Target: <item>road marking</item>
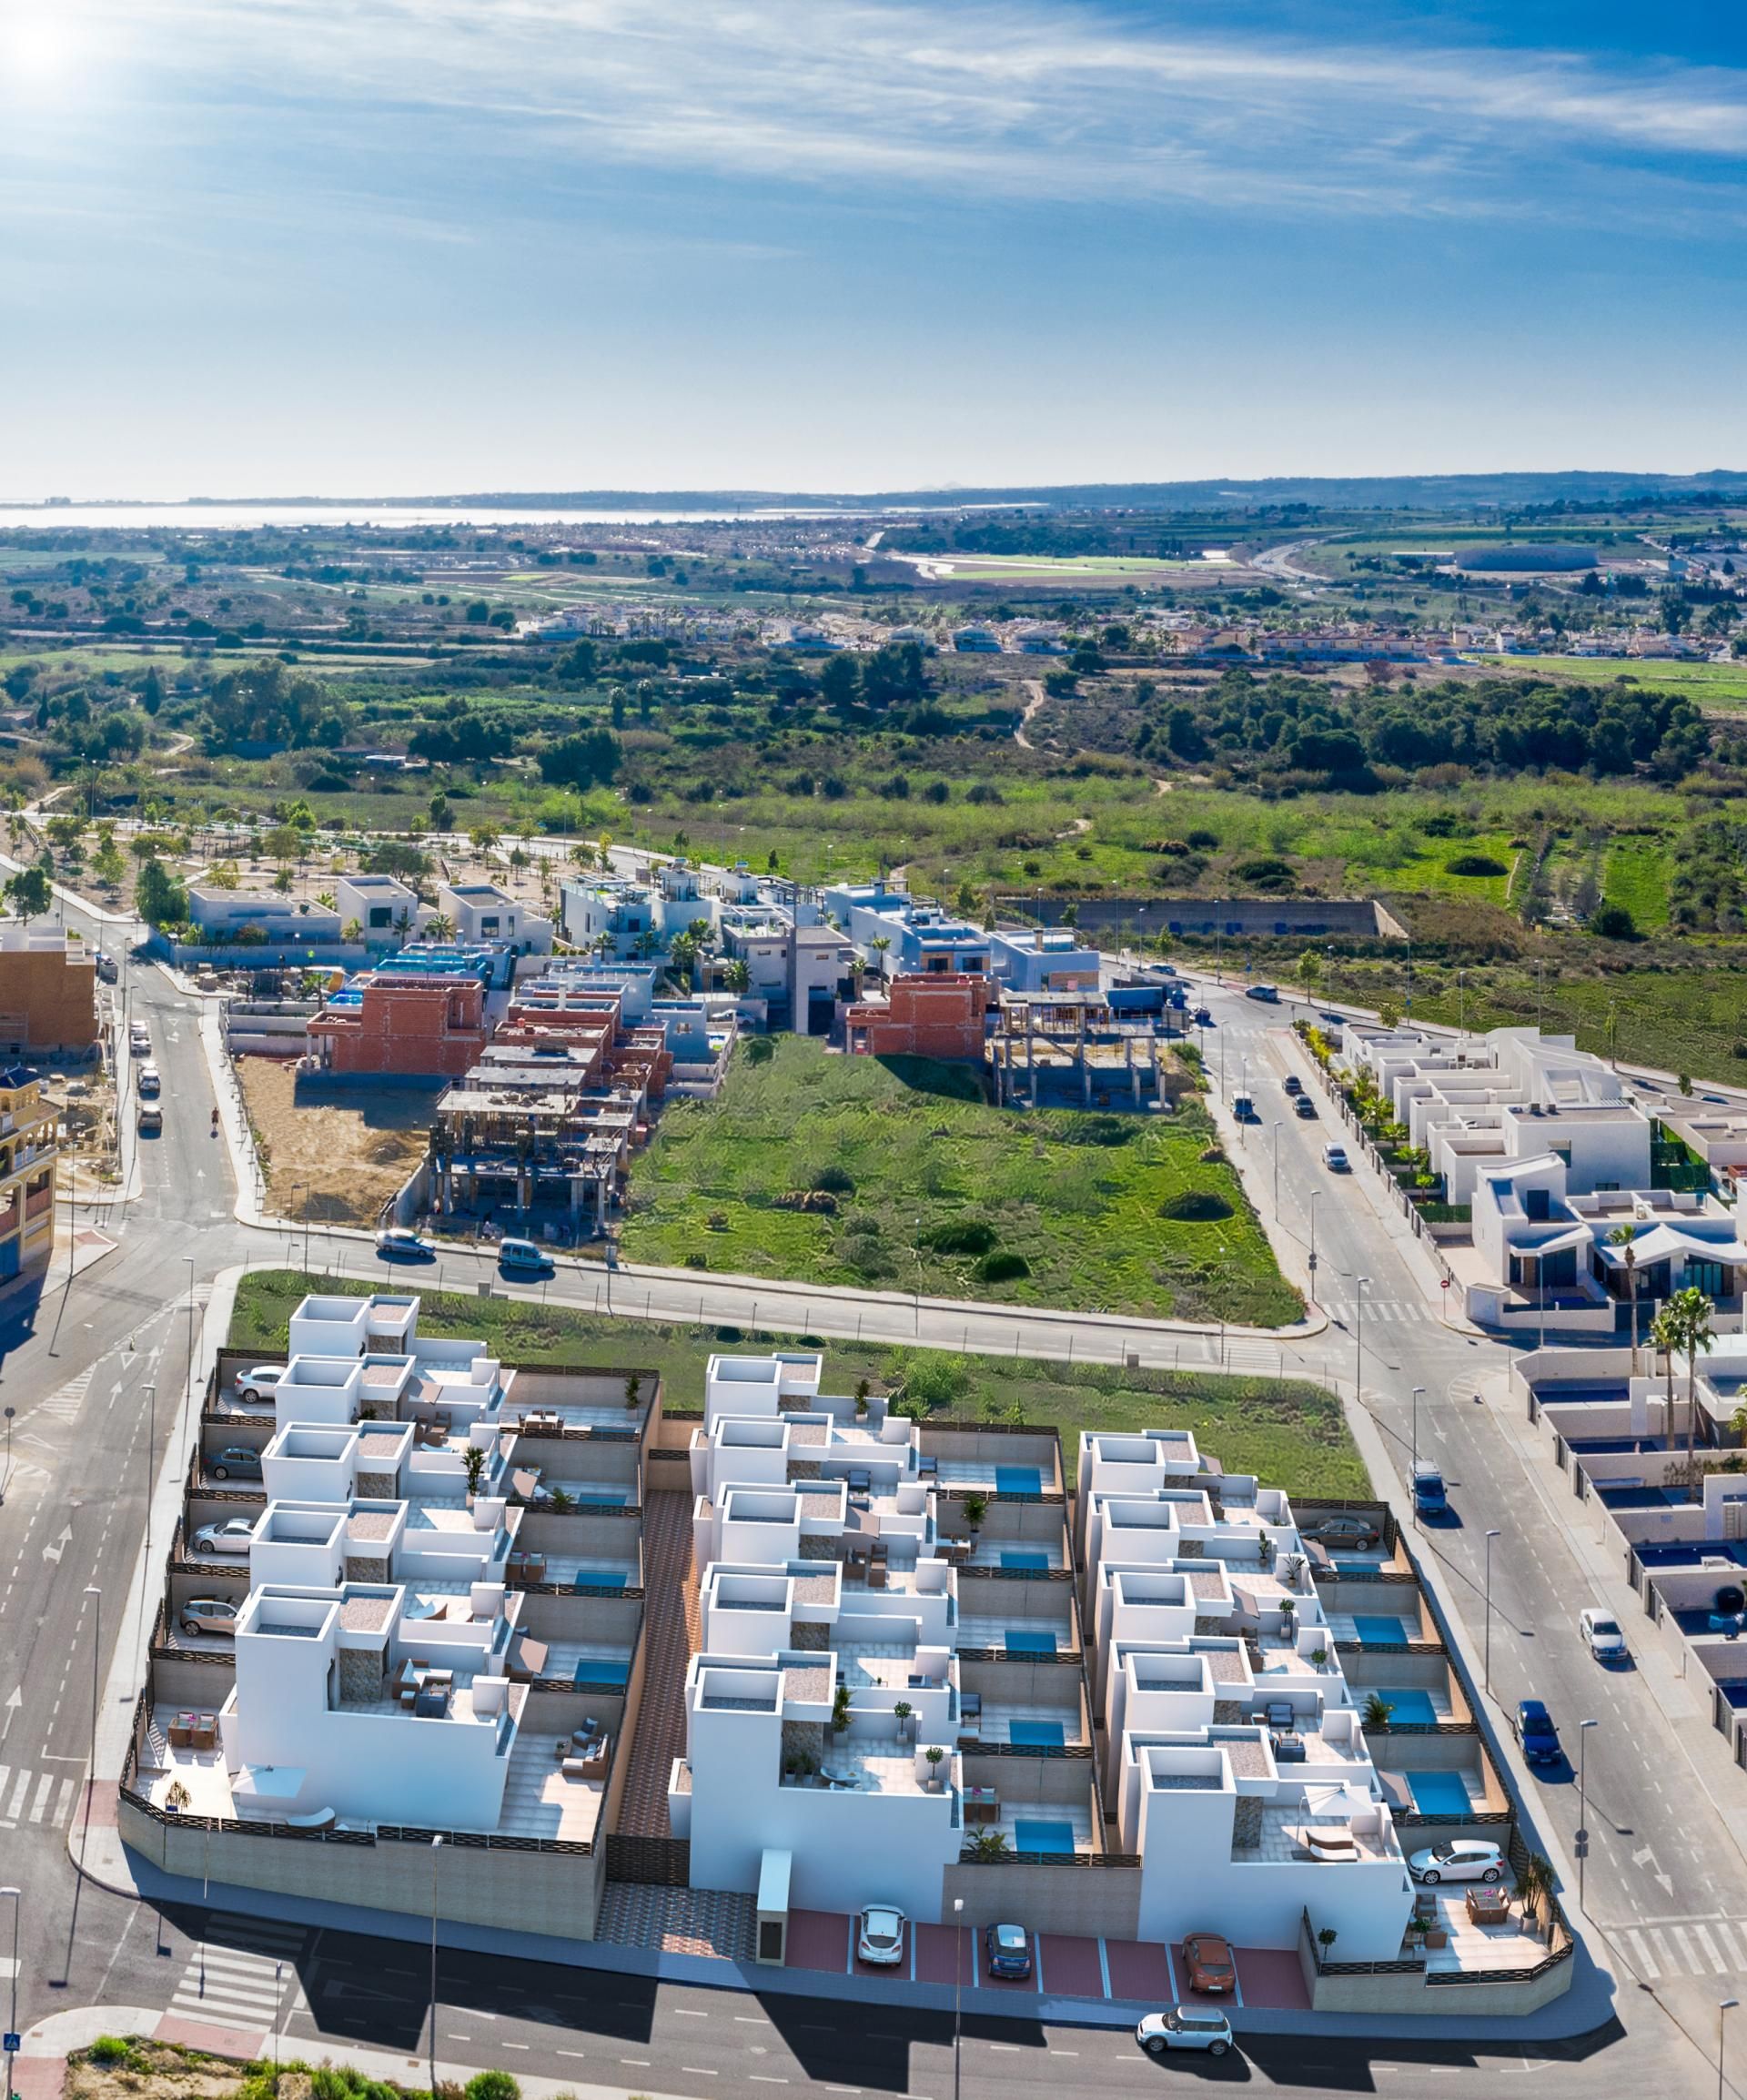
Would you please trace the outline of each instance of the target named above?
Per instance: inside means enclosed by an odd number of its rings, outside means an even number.
[[[585,2060],[585,2053],[581,2051],[559,2049],[555,2053],[558,2056],[576,2060]]]
[[[649,2067],[652,2060],[621,2058],[621,2065],[635,2067]]]
[[[1692,1930],[1712,1964],[1714,1974],[1726,1974],[1729,1966],[1721,1954],[1706,1926],[1697,1924]]]
[[[531,2048],[530,2044],[520,2043],[506,2041],[500,2045],[506,2049],[513,2049],[526,2051]]]
[[[748,2074],[748,2082],[766,2083],[786,2085],[790,2082],[788,2078],[762,2075]]]
[[[670,2009],[674,2016],[683,2016],[706,2018],[710,2015],[705,2010],[674,2007]]]
[[[1629,1944],[1641,1974],[1647,1979],[1653,1980],[1661,1974],[1660,1966],[1650,1952],[1641,1933],[1635,1930],[1627,1930],[1622,1935]]]
[[[1683,1965],[1671,1949],[1661,1930],[1653,1928],[1649,1931],[1648,1936],[1656,1951],[1661,1968],[1666,1971]]]
[[[719,2071],[708,2067],[682,2065],[682,2072],[686,2075],[720,2075]]]

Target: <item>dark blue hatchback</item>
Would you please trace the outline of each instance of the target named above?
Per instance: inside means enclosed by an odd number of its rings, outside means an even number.
[[[1540,1700],[1530,1698],[1520,1701],[1516,1707],[1513,1723],[1515,1733],[1526,1761],[1531,1764],[1557,1764],[1562,1760],[1562,1752],[1557,1729],[1546,1706]]]
[[[1033,1964],[1031,1937],[1025,1927],[1009,1923],[995,1923],[987,1928],[985,1938],[988,1973],[993,1976],[1015,1979],[1026,1979],[1032,1975]]]

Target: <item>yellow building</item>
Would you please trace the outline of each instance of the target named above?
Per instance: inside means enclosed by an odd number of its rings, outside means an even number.
[[[53,1247],[57,1149],[56,1112],[42,1100],[38,1075],[27,1066],[0,1067],[0,1282],[15,1276],[34,1262],[46,1262]]]

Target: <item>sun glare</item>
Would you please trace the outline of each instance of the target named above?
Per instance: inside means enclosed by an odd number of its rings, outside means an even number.
[[[76,42],[76,30],[70,8],[56,0],[0,0],[0,86],[41,84],[64,74],[72,65]]]

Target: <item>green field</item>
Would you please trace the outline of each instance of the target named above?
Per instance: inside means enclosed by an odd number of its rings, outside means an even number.
[[[1639,932],[1651,932],[1667,925],[1669,914],[1669,856],[1661,845],[1652,841],[1632,840],[1611,844],[1608,851],[1603,892],[1604,901],[1628,909]]]
[[[1729,664],[1633,659],[1581,660],[1566,657],[1524,656],[1499,664],[1497,660],[1486,660],[1510,676],[1534,673],[1591,685],[1624,677],[1646,691],[1674,692],[1698,704],[1732,711],[1747,706],[1747,660]]]
[[[1028,1423],[1059,1429],[1071,1485],[1080,1429],[1187,1428],[1227,1471],[1249,1471],[1294,1495],[1368,1496],[1372,1490],[1335,1396],[1311,1383],[1198,1373],[1154,1373],[825,1342],[828,1389],[848,1393],[863,1376],[904,1390],[937,1419]],[[501,1360],[515,1366],[602,1365],[659,1373],[666,1404],[682,1408],[702,1407],[706,1357],[729,1345],[754,1350],[795,1346],[806,1338],[719,1328],[643,1323],[499,1299],[420,1292],[420,1330],[430,1337],[481,1337]],[[250,1271],[239,1284],[228,1345],[266,1358],[284,1353],[289,1314],[309,1289],[359,1296],[364,1285],[288,1270]]]
[[[1302,1301],[1283,1278],[1230,1166],[1199,1157],[1215,1137],[1206,1113],[1187,1103],[1174,1116],[1005,1112],[987,1107],[968,1066],[833,1055],[816,1040],[782,1035],[770,1063],[755,1065],[742,1045],[718,1100],[670,1106],[633,1176],[623,1246],[632,1260],[980,1299],[1277,1326],[1301,1318]],[[1206,1191],[1228,1211],[1209,1223],[1163,1218],[1161,1205],[1189,1191]],[[823,1187],[835,1206],[835,1216],[778,1207],[779,1196]],[[949,1228],[982,1233],[983,1251],[947,1252],[936,1241]],[[995,1265],[1016,1259],[1024,1273],[1004,1277]]]

